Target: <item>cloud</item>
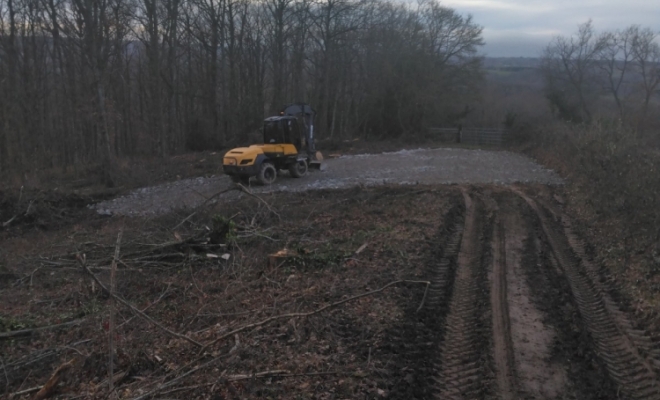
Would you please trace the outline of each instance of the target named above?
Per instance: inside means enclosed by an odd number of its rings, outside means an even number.
[[[660,1],[654,0],[519,0],[443,0],[441,4],[453,8],[462,14],[472,14],[476,23],[484,27],[484,37],[487,43],[483,52],[493,56],[516,56],[525,55],[533,57],[538,55],[544,46],[556,35],[571,36],[577,29],[578,25],[591,19],[597,31],[622,29],[633,24],[637,24],[658,31],[660,27],[657,16],[660,15]]]
[[[494,10],[498,10],[518,12],[537,13],[547,12],[552,10],[553,6],[546,1],[530,1],[526,2],[501,0],[449,0],[447,1],[442,1],[442,4],[449,7],[457,9],[462,8],[467,9],[491,11]]]

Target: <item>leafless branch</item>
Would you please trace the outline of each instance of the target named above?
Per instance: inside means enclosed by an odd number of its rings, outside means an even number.
[[[122,298],[113,293],[94,275],[86,264],[84,256],[77,256],[77,259],[81,266],[93,279],[101,288],[113,298],[120,303],[131,310],[133,313],[157,327],[166,333],[177,338],[185,340],[198,347],[204,347],[204,345],[185,335],[176,332],[169,329],[142,312],[138,309]]]
[[[111,265],[110,286],[110,293],[114,300],[111,303],[110,308],[108,336],[109,351],[108,366],[108,381],[110,397],[112,398],[116,398],[116,393],[114,393],[114,359],[115,347],[114,340],[116,328],[115,323],[116,301],[114,299],[116,288],[116,277],[117,263],[119,259],[121,241],[123,234],[123,229],[119,231],[117,238],[114,255]]]
[[[43,387],[41,386],[38,386],[34,387],[23,390],[18,391],[11,394],[9,396],[10,399],[24,395],[33,393],[38,391]]]
[[[240,183],[236,185],[242,191],[250,196],[251,196],[257,199],[267,207],[270,212],[277,216],[280,221],[282,219],[281,218],[280,214],[275,211],[267,202],[260,197],[253,193],[247,188],[241,184]]]
[[[340,301],[332,303],[313,311],[307,312],[289,313],[270,317],[261,321],[239,327],[222,335],[203,347],[200,351],[201,354],[210,347],[223,340],[236,334],[246,330],[259,327],[280,319],[287,319],[303,317],[307,317],[324,312],[324,311],[355,300],[380,293],[393,286],[404,283],[417,284],[424,284],[428,287],[431,283],[428,281],[422,281],[400,280],[389,283],[378,289],[350,297]]]
[[[221,358],[226,357],[226,355],[222,355],[192,369],[187,372],[180,375],[162,384],[155,389],[148,392],[144,394],[134,398],[131,400],[142,400],[151,397],[157,393],[172,386],[183,379],[201,370],[209,367],[218,362]]]
[[[19,214],[14,215],[12,218],[2,224],[2,227],[5,228],[9,226],[13,221],[21,215],[19,212]],[[34,200],[31,200],[29,204],[27,209],[22,215],[29,215]]]
[[[285,374],[289,374],[289,371],[285,370],[273,370],[269,371],[265,371],[256,373],[248,374],[241,374],[228,376],[223,379],[229,382],[244,380],[247,380],[257,378],[261,378],[266,377],[273,376],[277,375],[278,376]]]
[[[231,187],[231,188],[220,191],[216,193],[210,197],[206,199],[203,203],[196,207],[195,211],[193,212],[185,218],[178,224],[173,228],[171,230],[175,230],[181,226],[186,222],[189,220],[198,213],[200,209],[210,203],[210,202],[223,194],[224,194],[237,189],[236,187]]]
[[[20,337],[29,336],[37,332],[41,331],[57,329],[67,327],[74,325],[78,325],[84,321],[84,319],[80,319],[64,323],[52,325],[29,329],[20,330],[0,333],[0,340],[5,340]]]

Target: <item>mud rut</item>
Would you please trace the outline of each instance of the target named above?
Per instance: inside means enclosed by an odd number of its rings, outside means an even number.
[[[542,399],[546,398],[605,399],[660,399],[660,348],[641,330],[635,328],[625,312],[620,309],[610,295],[612,289],[601,279],[597,268],[585,253],[584,246],[573,232],[569,219],[550,205],[534,199],[520,190],[463,188],[462,203],[447,214],[435,244],[439,246],[429,263],[428,278],[431,282],[423,313],[413,316],[399,334],[402,339],[414,336],[402,357],[404,376],[399,383],[408,382],[407,390],[393,378],[392,398],[477,399]]]

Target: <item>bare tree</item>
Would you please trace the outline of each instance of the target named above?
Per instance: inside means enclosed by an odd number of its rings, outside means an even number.
[[[3,75],[2,84],[4,93],[2,107],[3,124],[0,139],[3,145],[0,154],[2,161],[0,168],[7,169],[11,163],[19,162],[22,166],[22,160],[14,152],[21,154],[23,149],[18,144],[18,139],[21,135],[16,118],[18,114],[15,110],[17,103],[18,62],[17,37],[16,5],[14,0],[5,0],[0,3],[0,22],[2,25],[2,35],[0,39],[0,44],[5,57],[3,57]]]
[[[193,16],[192,25],[188,27],[191,34],[203,48],[206,66],[202,68],[207,78],[204,86],[206,119],[210,121],[209,128],[213,135],[220,135],[220,144],[225,142],[224,129],[221,133],[221,123],[219,109],[220,105],[218,97],[220,74],[224,75],[224,65],[220,65],[220,46],[224,39],[224,22],[225,14],[224,0],[195,0],[190,3],[194,7],[188,10],[197,13]]]
[[[271,112],[275,112],[286,102],[284,91],[287,85],[287,75],[285,69],[288,63],[288,55],[286,50],[288,46],[293,25],[291,21],[293,14],[292,0],[266,0],[264,4],[268,14],[267,24],[268,27],[267,44],[270,50],[270,61],[272,72],[272,92]]]
[[[641,115],[639,122],[646,122],[649,106],[660,85],[660,46],[656,40],[657,36],[651,29],[633,25],[623,30],[605,32],[597,36],[591,22],[580,25],[576,35],[569,38],[557,37],[546,47],[542,61],[542,70],[545,80],[546,96],[551,106],[562,119],[576,121],[589,121],[593,118],[592,111],[598,99],[608,92],[614,102],[620,119],[630,123],[635,115]]]
[[[320,134],[327,134],[330,121],[328,117],[331,104],[331,89],[334,85],[334,78],[333,74],[337,72],[337,52],[342,38],[350,32],[357,30],[360,26],[360,21],[352,17],[356,15],[355,10],[359,3],[346,0],[319,0],[315,3],[315,7],[310,9],[312,13],[310,16],[311,22],[310,36],[316,45],[317,55],[313,60],[315,64],[315,79],[317,83],[316,95],[318,111],[318,125]]]
[[[596,83],[596,68],[598,61],[598,57],[605,45],[603,38],[596,37],[592,22],[589,21],[579,26],[577,34],[568,38],[561,36],[555,37],[543,52],[542,68],[546,81],[546,87],[550,101],[557,107],[566,109],[573,96],[577,99],[579,111],[578,118],[589,121],[592,117],[588,98],[597,88]]]
[[[637,28],[633,39],[632,50],[634,62],[641,79],[640,85],[643,96],[642,114],[645,118],[648,113],[649,102],[658,89],[660,82],[660,45],[656,42],[657,35],[649,28],[643,29]]]
[[[599,62],[598,64],[605,76],[607,89],[612,95],[614,99],[621,119],[624,120],[624,106],[622,100],[622,94],[630,69],[630,65],[633,60],[633,43],[639,28],[636,26],[632,26],[622,31],[610,32],[604,33],[599,40],[602,44],[598,58]]]
[[[145,102],[148,113],[145,121],[151,138],[156,142],[157,152],[161,157],[171,153],[171,149],[176,147],[178,118],[176,89],[177,69],[176,60],[179,35],[179,16],[181,9],[181,0],[139,0],[137,11],[134,17],[139,23],[141,28],[137,35],[145,49],[146,59],[146,69],[141,75],[146,84]]]
[[[58,167],[63,169],[91,164],[102,166],[103,180],[110,185],[115,157],[145,154],[165,156],[188,149],[199,150],[221,147],[244,141],[261,127],[264,115],[273,112],[289,101],[309,101],[318,109],[318,138],[360,134],[388,136],[419,132],[427,120],[440,123],[477,97],[481,63],[475,49],[482,44],[481,29],[471,19],[430,0],[417,9],[387,0],[0,0],[0,171]]]
[[[86,116],[87,133],[93,145],[94,153],[100,161],[102,166],[102,178],[107,185],[112,185],[111,173],[114,168],[114,159],[111,147],[110,130],[112,125],[107,104],[107,86],[109,79],[111,62],[120,50],[116,48],[117,40],[115,34],[122,32],[121,21],[115,21],[113,14],[113,7],[125,7],[125,0],[73,0],[69,6],[71,14],[65,22],[67,36],[71,36],[80,53],[82,64],[81,74],[80,78],[90,89],[82,95],[96,108]],[[119,37],[120,43],[125,38]]]

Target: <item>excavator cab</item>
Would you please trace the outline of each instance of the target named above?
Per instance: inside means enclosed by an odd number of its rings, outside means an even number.
[[[305,176],[310,168],[321,169],[322,154],[316,152],[314,141],[314,111],[308,104],[293,104],[284,108],[278,116],[270,117],[264,120],[263,133],[264,143],[230,150],[223,159],[223,170],[234,182],[249,183],[250,177],[256,177],[261,184],[273,184],[280,170],[288,170],[290,175],[296,179]]]
[[[264,144],[285,144],[290,143],[295,146],[299,153],[303,150],[306,145],[306,138],[302,133],[300,128],[298,119],[294,117],[286,116],[280,117],[271,117],[265,120],[263,128]]]

